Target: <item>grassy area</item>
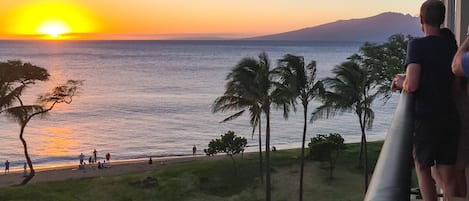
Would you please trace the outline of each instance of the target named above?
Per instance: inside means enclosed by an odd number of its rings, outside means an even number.
[[[32,184],[25,186],[0,188],[0,200],[62,200],[66,201],[83,200],[110,200],[123,201],[140,200],[177,201],[187,200],[192,201],[217,201],[221,200],[234,201],[254,201],[263,200],[263,188],[258,176],[258,159],[257,154],[247,154],[242,158],[236,157],[239,169],[235,171],[231,159],[227,158],[217,160],[199,161],[163,166],[151,171],[125,174],[117,176],[88,178],[36,184]],[[328,179],[328,170],[319,162],[307,161],[305,168],[305,192],[304,196],[305,200],[323,201],[348,201],[363,200],[363,172],[357,168],[358,160],[359,144],[348,144],[339,158],[333,181]],[[277,201],[298,200],[299,162],[299,150],[272,152],[272,198]],[[382,143],[369,143],[369,156],[373,165],[379,153]],[[146,186],[144,180],[148,177],[157,178],[158,186]]]

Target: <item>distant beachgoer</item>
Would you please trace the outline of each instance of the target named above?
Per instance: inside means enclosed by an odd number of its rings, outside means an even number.
[[[90,155],[88,162],[89,160],[89,164],[93,163],[92,162],[92,157]]]
[[[94,149],[93,154],[94,158],[94,162],[98,161],[97,160],[97,153],[96,149]]]
[[[194,145],[192,149],[193,153],[194,156],[196,154],[196,150],[197,150],[196,146]]]
[[[149,164],[152,164],[153,160],[152,162],[152,157],[150,157],[149,162]]]
[[[273,152],[277,151],[275,146],[272,146],[272,150]]]
[[[26,167],[27,169],[27,164],[28,163],[24,162],[24,168],[23,177],[27,177],[28,176],[27,171]]]
[[[82,152],[79,157],[80,161],[80,165],[82,165],[84,160],[84,156]]]
[[[106,154],[106,159],[108,162],[107,166],[108,165],[110,168],[110,158],[111,156],[109,152]]]
[[[5,165],[5,170],[4,174],[5,174],[9,173],[10,163],[8,160],[6,160]]]
[[[102,165],[100,161],[98,161],[98,169],[102,169]]]
[[[105,160],[104,160],[102,164],[102,168],[108,168],[108,166]]]

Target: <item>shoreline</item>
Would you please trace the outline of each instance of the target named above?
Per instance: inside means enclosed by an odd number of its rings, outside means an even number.
[[[91,164],[90,169],[78,169],[78,165],[73,165],[67,164],[42,167],[35,167],[36,174],[32,180],[28,184],[63,180],[84,178],[91,177],[108,176],[138,171],[148,171],[164,165],[194,161],[220,158],[221,155],[208,157],[204,155],[191,155],[189,156],[176,156],[152,158],[153,164],[148,164],[148,159],[136,159],[112,161],[110,163],[110,168],[100,169],[97,168],[97,164]],[[3,187],[13,186],[19,184],[23,179],[23,168],[19,169],[11,169],[9,174],[4,174],[4,169],[2,169],[0,176],[0,188]]]
[[[178,163],[190,162],[204,160],[216,160],[225,157],[225,154],[220,154],[212,156],[208,156],[204,154],[198,154],[194,155],[165,156],[161,157],[152,157],[153,164],[148,164],[149,158],[144,158],[120,160],[110,160],[111,168],[102,169],[98,169],[96,163],[92,164],[90,169],[78,169],[78,164],[66,164],[47,166],[35,166],[36,176],[27,184],[55,181],[60,181],[70,179],[76,179],[92,177],[101,177],[122,174],[131,172],[146,171],[154,169],[161,166]],[[17,168],[11,169],[9,174],[4,174],[4,169],[0,169],[0,188],[19,184],[23,179],[23,168]],[[277,151],[287,151],[298,150],[302,148],[277,149]],[[259,152],[252,151],[243,153],[246,155],[252,154],[256,154]],[[384,140],[379,140],[375,141],[371,141],[368,143],[375,142],[381,142]],[[355,144],[355,142],[345,144]]]

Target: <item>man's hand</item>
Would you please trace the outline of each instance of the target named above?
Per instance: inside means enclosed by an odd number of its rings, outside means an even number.
[[[405,74],[397,74],[393,80],[391,84],[391,91],[394,92],[395,92],[402,89],[403,88],[403,84],[406,76]]]

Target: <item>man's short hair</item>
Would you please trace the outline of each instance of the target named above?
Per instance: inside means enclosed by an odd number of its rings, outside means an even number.
[[[444,21],[445,17],[445,6],[441,1],[437,0],[426,0],[422,5],[420,10],[420,14],[423,20],[423,23],[431,26],[435,26],[439,27]]]

